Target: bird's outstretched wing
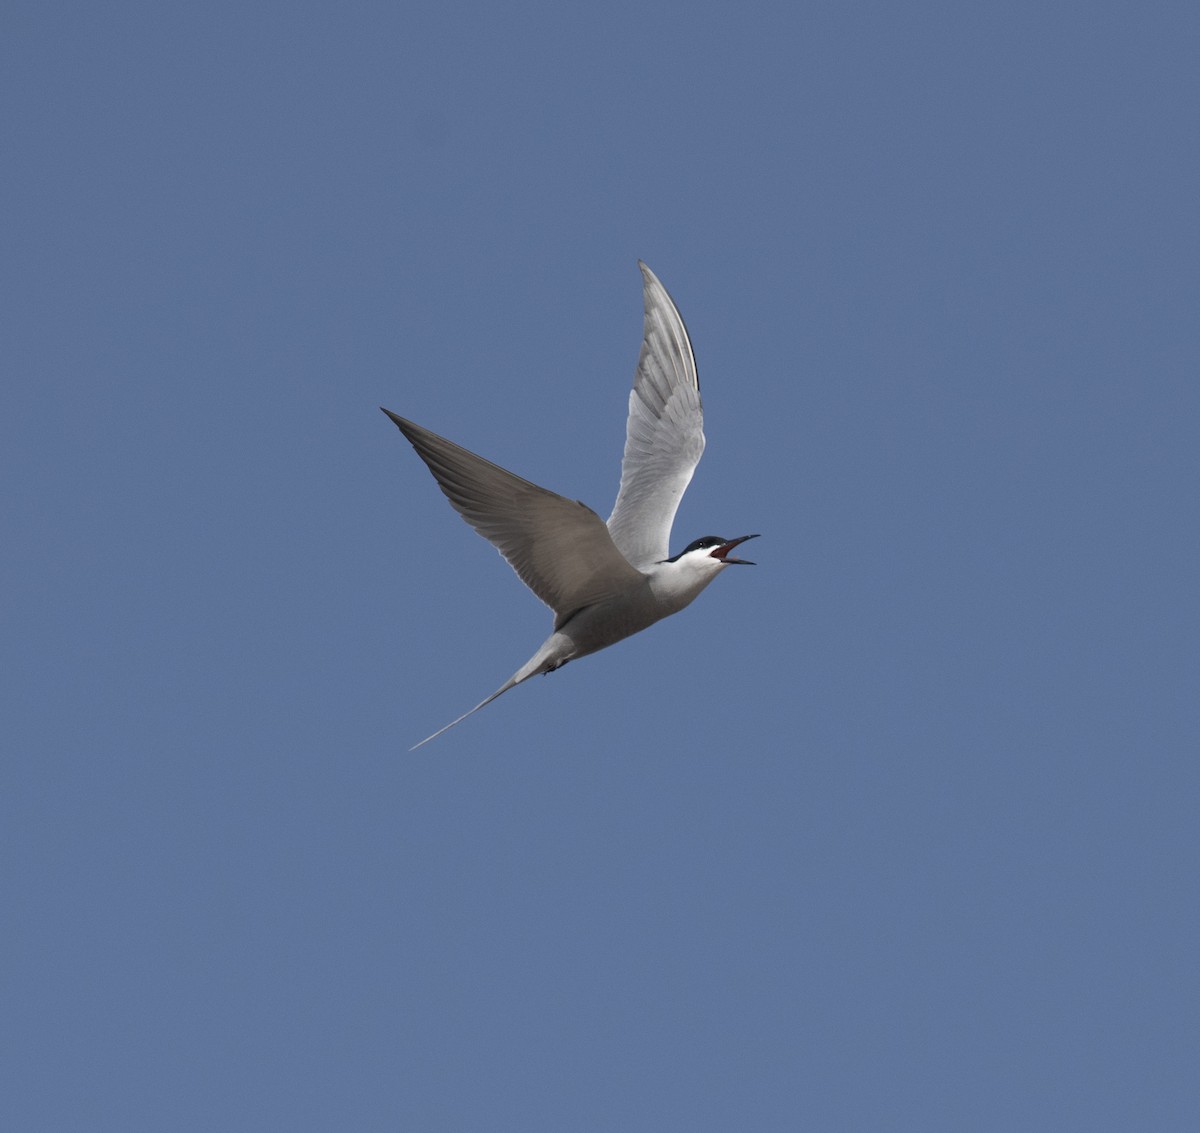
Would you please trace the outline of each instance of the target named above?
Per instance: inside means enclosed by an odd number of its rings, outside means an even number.
[[[427,465],[451,504],[478,533],[493,543],[523,581],[555,614],[555,629],[577,611],[644,581],[617,549],[602,519],[586,505],[543,489],[436,434],[384,409]]]
[[[644,287],[644,336],[630,400],[620,490],[607,526],[618,549],[636,568],[643,569],[668,558],[670,531],[678,505],[704,449],[702,409],[694,357],[684,323],[668,293],[650,269],[639,261]]]

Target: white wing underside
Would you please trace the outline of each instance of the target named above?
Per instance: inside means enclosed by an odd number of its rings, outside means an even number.
[[[607,526],[616,547],[630,564],[642,571],[669,557],[669,537],[675,514],[704,449],[702,410],[695,361],[684,323],[665,288],[645,264],[639,262],[644,282],[644,336],[629,405],[629,414],[619,493]]]
[[[601,518],[587,506],[540,487],[414,423],[385,410],[425,462],[453,507],[478,533],[493,543],[527,586],[554,611],[556,629],[575,612],[642,583],[642,577],[619,552]]]

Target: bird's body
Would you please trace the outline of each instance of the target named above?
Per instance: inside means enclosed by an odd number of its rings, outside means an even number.
[[[554,630],[535,653],[504,685],[481,703],[416,746],[426,743],[523,681],[615,643],[686,607],[726,566],[746,561],[728,556],[732,548],[754,535],[732,540],[707,535],[668,559],[668,540],[675,512],[703,450],[702,412],[693,354],[683,322],[667,292],[643,263],[645,323],[642,349],[632,391],[620,490],[608,524],[586,505],[552,493],[385,409],[422,458],[455,509],[508,560],[524,582],[555,612]]]

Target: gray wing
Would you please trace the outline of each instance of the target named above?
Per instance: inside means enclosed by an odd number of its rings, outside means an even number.
[[[670,531],[677,508],[704,450],[702,411],[696,367],[688,335],[678,311],[662,284],[644,263],[639,262],[644,284],[644,337],[630,399],[626,441],[619,494],[607,525],[618,550],[636,567],[643,569],[668,557]]]
[[[585,505],[542,488],[425,429],[384,409],[427,465],[453,507],[481,535],[493,543],[523,581],[556,614],[556,630],[574,612],[643,582],[642,576],[621,556],[601,518]]]

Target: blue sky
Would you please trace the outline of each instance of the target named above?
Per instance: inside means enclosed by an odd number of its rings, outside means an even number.
[[[1197,530],[1200,16],[1187,4],[324,4],[48,4],[9,6],[3,51],[3,606],[4,1126],[56,1130],[1190,1130],[1198,1123]],[[493,690],[546,636],[548,614],[447,504],[380,404],[606,514],[614,497],[641,315],[638,257],[658,273],[688,320],[699,364],[710,444],[676,522],[674,549],[703,534],[760,531],[753,572],[726,572],[685,614],[509,695],[415,755],[407,747]]]

